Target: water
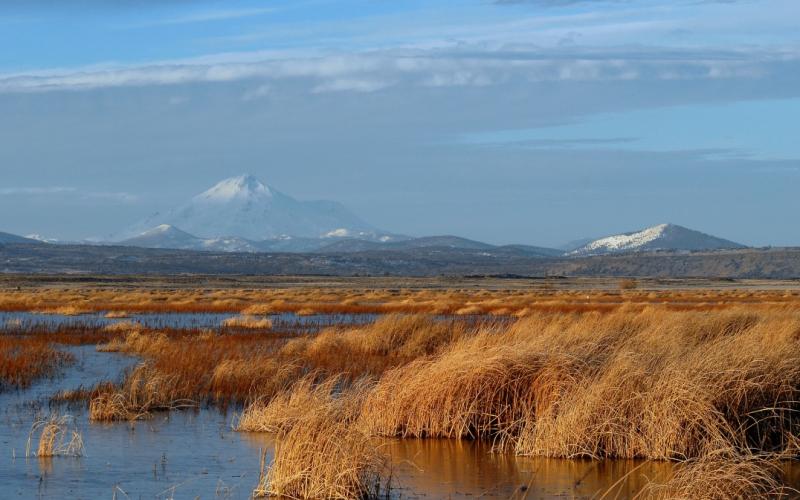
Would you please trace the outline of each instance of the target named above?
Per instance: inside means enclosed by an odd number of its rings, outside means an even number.
[[[223,321],[238,315],[233,313],[184,313],[180,312],[158,313],[131,313],[125,318],[107,318],[103,312],[74,315],[48,314],[32,312],[0,312],[0,327],[10,332],[36,330],[55,331],[61,328],[72,327],[99,328],[121,322],[136,322],[149,329],[219,329]],[[322,314],[302,316],[292,313],[282,313],[269,316],[273,324],[273,331],[286,331],[294,329],[301,329],[305,331],[315,331],[321,328],[338,325],[355,325],[373,322],[378,316],[374,314]]]
[[[89,423],[85,405],[71,405],[53,409],[73,416],[75,424],[82,434],[85,447],[83,457],[25,458],[25,450],[30,428],[38,415],[50,413],[49,398],[59,390],[91,386],[101,381],[118,379],[125,368],[137,362],[136,358],[110,353],[97,353],[93,345],[68,349],[78,358],[77,364],[69,368],[62,378],[41,380],[28,390],[0,393],[0,483],[3,487],[0,497],[29,498],[114,498],[151,498],[206,498],[216,495],[223,498],[248,498],[258,480],[259,448],[267,449],[270,459],[273,446],[269,435],[244,435],[231,431],[230,417],[215,410],[187,411],[157,414],[150,420],[128,423]]]

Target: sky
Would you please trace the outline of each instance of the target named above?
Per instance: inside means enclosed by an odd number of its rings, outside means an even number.
[[[549,246],[671,222],[751,245],[800,245],[800,29],[800,3],[795,0],[370,0],[195,1],[191,0],[3,0],[0,9],[0,231],[70,240],[112,235],[157,211],[178,205],[226,177],[250,172],[276,189],[297,198],[339,200],[375,227],[410,235],[454,234],[494,243],[522,243]]]

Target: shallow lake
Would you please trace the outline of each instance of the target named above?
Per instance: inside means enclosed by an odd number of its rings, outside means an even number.
[[[31,312],[0,312],[0,328],[11,332],[16,331],[36,330],[55,331],[61,328],[76,326],[77,327],[98,328],[121,322],[134,322],[150,329],[219,329],[224,320],[238,315],[234,313],[183,313],[179,312],[161,313],[130,313],[124,318],[107,318],[103,312],[74,315],[50,314]],[[282,313],[269,316],[273,324],[273,331],[288,331],[294,329],[302,329],[306,331],[314,331],[328,326],[365,324],[374,321],[378,316],[374,314],[330,314],[298,315],[294,313]]]

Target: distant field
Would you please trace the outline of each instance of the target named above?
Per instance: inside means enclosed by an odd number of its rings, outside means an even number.
[[[573,312],[597,310],[612,311],[624,305],[640,307],[655,306],[678,310],[720,310],[743,304],[759,307],[794,303],[800,299],[800,281],[740,280],[590,279],[400,278],[218,277],[118,277],[88,276],[82,277],[0,276],[0,311],[41,311],[68,314],[105,311],[154,312],[237,312],[257,314],[286,313],[311,314],[412,313],[470,315],[511,315],[520,317],[536,311]]]

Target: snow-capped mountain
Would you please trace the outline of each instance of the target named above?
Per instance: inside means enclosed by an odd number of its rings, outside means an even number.
[[[599,255],[603,254],[663,250],[686,251],[745,248],[745,246],[731,241],[716,237],[675,224],[660,224],[639,231],[609,236],[591,241],[582,246],[567,253],[572,256]]]
[[[185,204],[167,212],[155,214],[126,232],[123,239],[137,238],[159,226],[167,225],[201,239],[237,238],[253,241],[294,238],[352,237],[378,240],[384,237],[391,237],[363,221],[339,203],[331,201],[300,201],[282,193],[263,183],[251,175],[243,175],[223,180],[206,191],[194,197]]]

